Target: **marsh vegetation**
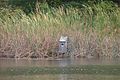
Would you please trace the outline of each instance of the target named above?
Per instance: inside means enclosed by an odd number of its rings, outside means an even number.
[[[49,2],[37,3],[36,9],[32,8],[28,8],[33,10],[27,12],[26,8],[17,6],[13,7],[11,5],[6,7],[1,7],[0,10],[0,58],[52,58],[56,57],[55,55],[57,52],[58,45],[58,41],[61,35],[64,35],[69,37],[71,41],[70,43],[71,43],[72,48],[71,56],[76,57],[84,57],[89,56],[100,57],[104,56],[112,58],[113,57],[120,57],[120,9],[117,4],[111,1],[104,1],[102,0],[97,2],[91,1],[84,3],[76,3],[72,1],[68,3],[67,2],[63,4],[56,7],[57,6],[51,6]]]

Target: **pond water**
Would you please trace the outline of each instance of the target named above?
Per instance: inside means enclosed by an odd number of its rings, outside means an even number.
[[[93,58],[91,59],[68,59],[50,60],[37,60],[33,59],[29,60],[25,59],[0,59],[0,80],[120,80],[120,60],[119,58],[113,59],[106,58],[98,59]],[[43,73],[38,71],[34,72],[34,70],[42,70],[42,69],[47,69],[48,71],[47,73],[47,71]],[[79,66],[80,68],[80,70],[83,70],[82,68],[86,69],[86,72],[85,70],[81,72],[81,71],[79,71]],[[62,71],[60,71],[64,69],[64,71],[68,71],[69,72],[62,73]],[[56,69],[56,73],[51,73],[54,72],[54,69]],[[78,72],[74,72],[74,70],[78,70]],[[101,70],[105,71],[106,72],[101,72]],[[80,65],[81,66],[84,65],[81,69]],[[94,73],[94,71],[96,69],[96,73]],[[87,71],[87,67],[88,65],[88,69]],[[49,70],[49,68],[51,69],[53,70]],[[72,72],[71,70],[73,70],[73,74]],[[102,64],[102,67],[98,67],[101,66]],[[62,69],[59,70],[59,68],[60,68]],[[34,69],[33,71],[31,70]],[[104,68],[105,66],[105,70]],[[91,69],[95,69],[93,70]],[[93,73],[91,72],[93,71]],[[58,69],[58,72],[57,70]],[[46,70],[43,70],[44,71]]]

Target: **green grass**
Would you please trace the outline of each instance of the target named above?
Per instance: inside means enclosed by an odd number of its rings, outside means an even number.
[[[27,15],[21,10],[19,9],[14,10],[10,9],[2,9],[0,12],[0,56],[3,57],[26,58],[30,58],[34,56],[38,58],[50,57],[49,54],[53,53],[51,54],[57,53],[58,43],[58,41],[61,35],[67,36],[71,39],[72,52],[75,57],[82,56],[86,56],[89,54],[96,56],[101,56],[118,57],[120,56],[120,52],[119,48],[120,44],[120,8],[113,3],[109,2],[100,2],[97,4],[87,4],[83,5],[83,8],[70,7],[66,8],[63,6],[61,6],[57,8],[50,7],[46,4],[43,4],[44,7],[40,8],[38,13],[31,13]]]

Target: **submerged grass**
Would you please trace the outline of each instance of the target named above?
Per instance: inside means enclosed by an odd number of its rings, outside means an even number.
[[[75,79],[82,80],[80,79],[85,80],[119,80],[120,78],[119,74],[118,76],[106,75],[87,75],[83,74],[85,75],[79,74],[59,74],[55,75],[47,74],[45,75],[31,75],[33,76],[30,75],[26,76],[26,75],[12,76],[1,76],[1,80],[11,80],[15,79],[19,80],[23,79],[21,80],[51,80],[64,79],[62,78],[67,79],[73,79],[77,80]]]
[[[0,76],[5,75],[3,76],[8,75],[13,75],[11,76],[16,75],[34,75],[38,74],[36,75],[43,74],[83,74],[98,75],[120,75],[120,65],[79,65],[81,66],[73,67],[21,67],[7,68],[0,70]]]
[[[71,56],[76,57],[91,57],[89,56],[98,57],[104,56],[115,57],[120,57],[120,8],[111,2],[110,2],[103,1],[96,4],[88,4],[83,5],[83,8],[67,7],[66,9],[63,5],[57,8],[50,7],[46,4],[45,3],[46,7],[43,11],[40,7],[39,12],[26,15],[22,10],[18,9],[15,10],[3,9],[0,12],[0,57],[15,58],[50,58],[56,57],[56,55],[58,47],[58,41],[61,35],[68,36],[70,39],[70,50]]]

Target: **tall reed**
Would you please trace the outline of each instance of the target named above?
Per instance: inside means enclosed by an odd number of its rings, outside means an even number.
[[[103,56],[112,57],[120,57],[120,8],[116,6],[112,3],[105,2],[101,2],[97,4],[88,4],[83,5],[83,8],[79,8],[71,7],[66,8],[63,6],[61,6],[57,8],[49,7],[46,3],[46,8],[42,10],[40,7],[39,12],[26,15],[23,11],[19,9],[13,10],[3,9],[0,13],[0,57],[15,58],[52,58],[56,57],[57,52],[58,48],[59,39],[61,35],[68,36],[70,39],[70,46],[71,46],[70,50],[71,56],[76,57],[99,57]]]

